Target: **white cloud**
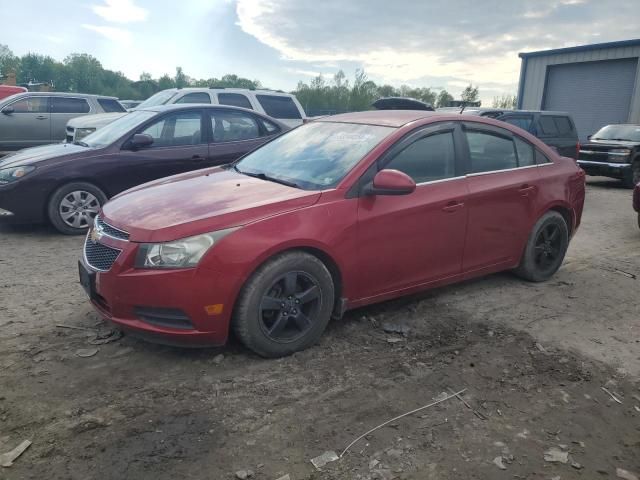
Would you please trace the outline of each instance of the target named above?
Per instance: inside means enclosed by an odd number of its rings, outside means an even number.
[[[124,44],[130,44],[132,36],[130,31],[116,27],[105,26],[101,26],[88,24],[82,24],[82,28],[93,31],[107,38],[112,41]]]
[[[116,23],[129,23],[145,21],[147,19],[149,12],[145,9],[134,4],[134,0],[104,0],[105,5],[92,5],[91,7],[94,13],[102,18],[106,21]]]

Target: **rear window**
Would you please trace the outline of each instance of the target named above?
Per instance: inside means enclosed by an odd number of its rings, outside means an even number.
[[[125,112],[126,110],[117,100],[113,99],[108,99],[98,98],[98,102],[105,112]]]
[[[183,104],[200,103],[211,104],[211,99],[208,93],[204,92],[195,92],[193,93],[189,93],[185,95],[174,103],[179,104]]]
[[[558,132],[562,135],[568,134],[572,133],[573,129],[570,120],[566,117],[558,116],[553,117],[553,118],[557,128]]]
[[[249,109],[254,109],[246,96],[242,94],[232,93],[219,93],[218,98],[219,104],[223,105],[234,106]]]
[[[535,155],[536,164],[544,164],[551,163],[551,161],[548,157],[538,150],[536,148]]]
[[[88,113],[90,109],[88,102],[84,99],[58,97],[60,98],[52,97],[51,112],[54,113]]]
[[[549,116],[544,116],[544,115],[540,117],[540,124],[543,135],[558,135],[559,131],[557,127],[553,117]]]
[[[292,98],[287,96],[257,95],[257,98],[267,115],[280,119],[300,119],[302,118],[300,113]]]

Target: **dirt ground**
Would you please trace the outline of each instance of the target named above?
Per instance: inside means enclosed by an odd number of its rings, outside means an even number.
[[[640,234],[631,205],[631,193],[612,180],[590,178],[583,223],[560,273],[546,284],[527,284],[506,273],[351,312],[341,321],[332,323],[318,346],[283,360],[262,360],[233,342],[224,349],[187,350],[154,345],[128,337],[96,346],[89,343],[109,330],[92,311],[77,281],[76,262],[84,239],[61,237],[45,227],[0,227],[0,455],[26,440],[34,442],[11,467],[0,468],[0,479],[234,479],[253,472],[251,479],[275,479],[289,473],[291,479],[587,479],[626,478],[618,468],[640,475],[640,317],[639,312]],[[383,427],[354,445],[343,458],[317,471],[309,460],[330,449],[339,452],[360,434],[389,419],[461,389],[469,408],[454,398]],[[80,357],[76,353],[93,348],[100,349],[94,356]],[[409,329],[404,335],[385,332],[389,327]],[[88,329],[59,328],[60,324]]]

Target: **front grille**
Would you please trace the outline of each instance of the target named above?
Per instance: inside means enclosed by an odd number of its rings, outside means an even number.
[[[609,156],[607,152],[604,152],[590,149],[588,150],[580,150],[579,155],[580,160],[605,162],[609,161]]]
[[[94,243],[89,237],[85,240],[84,251],[86,260],[89,265],[93,268],[100,271],[107,271],[111,268],[121,252],[122,251],[99,243]]]
[[[193,329],[193,326],[189,318],[186,313],[179,309],[170,308],[148,307],[136,306],[133,311],[142,321],[159,326],[184,330]]]
[[[129,233],[114,227],[105,222],[102,218],[96,216],[96,224],[100,231],[105,234],[112,237],[123,240],[129,240]]]
[[[66,142],[69,143],[73,143],[73,136],[71,135],[66,135]]]

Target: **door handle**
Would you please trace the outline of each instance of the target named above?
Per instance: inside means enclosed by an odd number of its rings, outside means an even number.
[[[47,119],[48,117],[43,115],[39,115],[35,118],[39,120]]]
[[[442,209],[444,212],[451,213],[456,211],[464,207],[464,203],[455,201],[451,201],[453,202],[450,202],[445,206]]]
[[[522,185],[518,190],[518,192],[524,196],[526,196],[530,193],[534,192],[536,188],[536,187],[531,185],[525,184],[526,185]]]
[[[204,161],[206,159],[202,156],[198,155],[193,155],[191,158],[193,161],[198,162]]]

